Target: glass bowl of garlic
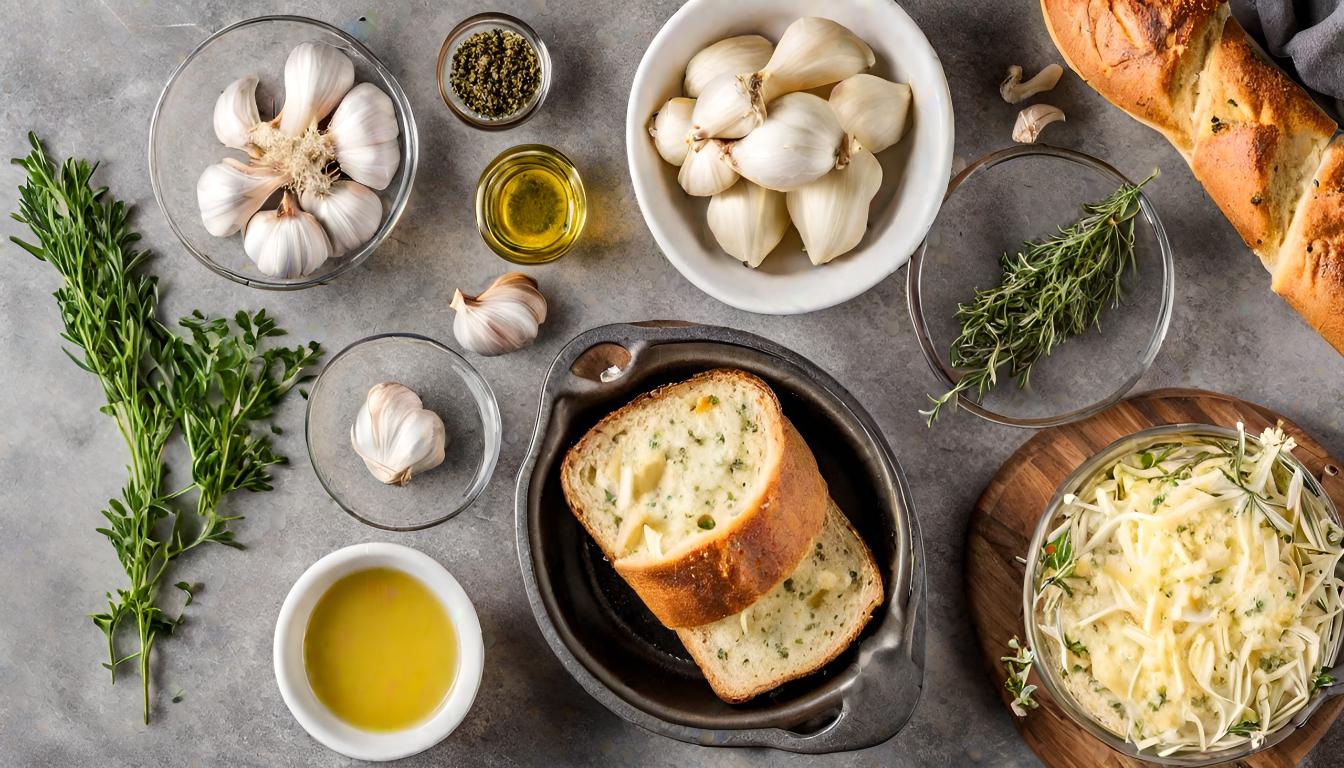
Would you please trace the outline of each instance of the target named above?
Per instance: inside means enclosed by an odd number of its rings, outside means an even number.
[[[403,213],[410,194],[418,159],[418,137],[409,101],[395,77],[363,43],[331,25],[299,16],[264,16],[241,21],[217,31],[198,46],[172,74],[157,103],[150,128],[149,166],[154,195],[170,226],[187,250],[212,271],[239,283],[263,289],[292,290],[324,284],[362,263],[387,238]]]

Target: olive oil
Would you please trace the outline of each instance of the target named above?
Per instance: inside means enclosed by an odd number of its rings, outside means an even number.
[[[522,145],[505,151],[490,164],[483,173],[477,191],[477,215],[478,227],[487,244],[501,257],[517,263],[534,264],[554,260],[569,250],[577,240],[586,220],[586,197],[581,178],[568,158],[555,149],[540,145]]]

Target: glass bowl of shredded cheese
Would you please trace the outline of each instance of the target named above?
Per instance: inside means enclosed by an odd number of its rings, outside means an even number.
[[[1199,766],[1234,760],[1278,743],[1308,719],[1331,694],[1342,690],[1335,682],[1344,627],[1344,577],[1339,513],[1310,470],[1293,456],[1294,440],[1275,427],[1258,435],[1206,425],[1170,425],[1142,431],[1116,442],[1084,463],[1061,486],[1038,524],[1030,547],[1023,595],[1027,638],[1043,688],[1069,717],[1117,751],[1155,764]]]

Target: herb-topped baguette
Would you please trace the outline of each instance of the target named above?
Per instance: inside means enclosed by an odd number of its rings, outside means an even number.
[[[650,392],[604,418],[568,452],[561,470],[562,486],[571,510],[624,578],[663,624],[673,628],[708,624],[741,611],[779,584],[800,564],[824,522],[828,492],[809,448],[784,416],[774,392],[759,378],[738,370],[714,370]]]

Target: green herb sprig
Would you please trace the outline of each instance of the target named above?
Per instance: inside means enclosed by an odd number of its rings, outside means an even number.
[[[1007,673],[1004,686],[1014,697],[1010,704],[1010,708],[1017,717],[1025,717],[1030,710],[1039,707],[1038,703],[1031,697],[1037,686],[1026,682],[1036,661],[1035,650],[1023,647],[1017,637],[1013,637],[1008,643],[1009,648],[1013,651],[1013,655],[1000,657]]]

